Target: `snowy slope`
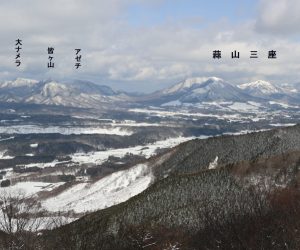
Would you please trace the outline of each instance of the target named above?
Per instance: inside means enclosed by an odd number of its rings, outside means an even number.
[[[298,104],[300,100],[300,96],[296,89],[290,86],[285,84],[281,85],[276,85],[266,81],[260,80],[252,82],[242,84],[237,86],[247,94],[253,96],[260,98],[266,101],[272,101],[281,102],[286,104],[290,103],[291,104]]]
[[[7,81],[0,83],[0,101],[5,102],[28,103],[51,105],[56,105],[87,108],[104,107],[103,105],[119,101],[123,101],[128,99],[128,96],[124,93],[112,90],[110,87],[98,85],[90,82],[77,81],[71,82],[61,82],[49,80],[47,81],[39,81],[28,79],[19,78],[13,81]]]
[[[219,78],[215,77],[198,77],[194,78],[190,78],[173,86],[162,91],[163,94],[171,94],[189,89],[193,87],[201,88],[206,82],[211,81],[216,84],[219,84],[222,88],[223,84],[223,80]]]
[[[73,210],[78,213],[106,208],[122,202],[144,191],[151,183],[153,179],[151,171],[151,165],[145,164],[137,164],[129,169],[113,173],[95,182],[88,182],[85,180],[82,182],[78,182],[69,188],[63,191],[56,196],[41,201],[42,205],[46,210],[54,212],[57,211],[69,211]],[[113,149],[104,151],[85,153],[79,153],[71,155],[72,161],[82,164],[96,163],[100,164],[109,158],[109,156],[122,157],[129,153],[146,156],[148,158],[154,155],[157,149],[173,147],[182,142],[194,139],[194,137],[180,137],[176,138],[171,138],[142,146],[139,146],[121,149]],[[24,182],[20,182],[6,189],[8,190],[25,192],[26,196],[37,195],[41,191],[51,191],[63,183]],[[52,167],[61,162],[52,162],[50,163],[36,163],[25,165],[27,167],[37,166],[42,168],[45,167]],[[38,144],[29,144],[34,148]],[[3,157],[6,152],[3,152]]]
[[[246,91],[250,94],[255,95],[260,95],[260,96],[276,94],[280,93],[284,93],[283,89],[274,85],[269,82],[261,80],[260,80],[252,82],[238,85],[239,88]]]
[[[105,177],[94,183],[81,183],[77,184],[55,197],[43,201],[42,206],[49,211],[68,211],[73,210],[78,213],[106,208],[125,201],[143,191],[151,184],[152,174],[147,164],[139,164],[127,170],[116,172],[106,177]]]
[[[204,102],[208,102],[217,101],[217,102],[232,101],[244,102],[251,101],[256,101],[256,98],[249,95],[245,93],[239,88],[227,82],[220,78],[214,77],[198,77],[194,78],[190,78],[171,87],[157,92],[154,96],[153,100],[158,102],[161,106],[178,106],[186,104],[195,104]]]

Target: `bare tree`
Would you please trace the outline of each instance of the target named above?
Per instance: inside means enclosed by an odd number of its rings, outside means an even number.
[[[17,249],[32,248],[35,243],[37,236],[38,231],[40,230],[43,225],[44,221],[44,212],[41,208],[41,204],[31,197],[26,197],[24,193],[20,190],[15,192],[9,189],[5,189],[0,191],[0,231],[4,232],[6,236],[4,242],[3,240],[6,249]]]

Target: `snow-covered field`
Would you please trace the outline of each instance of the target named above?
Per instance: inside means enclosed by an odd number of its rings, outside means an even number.
[[[13,183],[10,187],[0,188],[0,197],[1,195],[1,194],[8,193],[12,196],[21,194],[25,196],[25,197],[29,197],[36,194],[41,191],[50,191],[59,186],[65,183],[61,182],[57,183],[35,182],[19,182],[14,185]]]
[[[15,165],[17,166],[21,166],[25,168],[34,167],[44,168],[49,167],[54,167],[58,164],[67,164],[71,162],[69,161],[63,161],[53,160],[55,161],[44,163],[35,163],[25,164]]]
[[[274,124],[270,124],[270,126],[277,127],[283,127],[294,126],[297,124],[295,123],[278,123]]]
[[[160,148],[170,148],[175,146],[183,142],[190,140],[195,139],[195,137],[179,137],[175,138],[170,138],[162,141],[158,141],[150,144],[132,147],[126,148],[114,149],[103,151],[92,152],[86,153],[78,153],[70,155],[73,162],[84,163],[94,163],[99,164],[107,160],[111,156],[119,157],[123,157],[127,154],[142,155],[148,158],[149,157],[155,154],[155,151]]]
[[[258,106],[257,105],[253,105],[249,103],[244,103],[236,102],[229,106],[230,109],[242,112],[257,112],[258,108]]]
[[[101,127],[75,127],[49,126],[27,125],[14,125],[10,126],[0,126],[0,133],[7,134],[31,134],[29,133],[38,134],[57,133],[66,135],[77,134],[112,134],[124,136],[129,135],[130,135],[134,132],[128,130],[124,128],[116,127],[107,127],[109,128]]]
[[[215,109],[220,110],[229,111],[250,112],[256,111],[261,107],[262,107],[260,103],[252,102],[253,101],[243,102],[226,102],[222,101],[218,102],[214,101],[215,102],[201,102],[193,104],[194,103],[182,103],[179,101],[171,101],[160,106],[165,107],[174,107],[178,106],[189,107],[193,107],[205,109],[212,107]],[[196,114],[191,114],[194,115]]]
[[[227,114],[219,115],[215,114],[197,113],[186,112],[180,111],[182,112],[176,112],[164,110],[136,109],[132,109],[129,111],[137,113],[144,113],[152,116],[163,117],[176,117],[180,116],[187,117],[193,117],[197,118],[204,117],[210,117],[215,118],[221,120],[227,120],[225,119],[231,120],[235,120],[239,121],[241,118],[241,116],[237,114]]]
[[[274,105],[278,105],[286,109],[291,108],[299,108],[299,106],[294,105],[290,105],[285,103],[272,101],[269,101],[269,104]]]
[[[176,138],[170,138],[162,141],[158,141],[154,143],[132,147],[126,148],[112,149],[108,149],[104,151],[97,151],[85,153],[77,153],[69,155],[72,159],[69,161],[62,161],[54,160],[53,162],[43,163],[38,163],[22,164],[21,166],[26,168],[31,167],[40,167],[38,168],[54,167],[58,164],[68,164],[72,165],[73,163],[84,164],[90,163],[95,164],[100,164],[106,161],[111,156],[123,158],[127,154],[139,155],[144,156],[148,158],[155,154],[156,150],[159,149],[170,148],[175,146],[183,142],[197,138],[195,137],[178,137]],[[206,136],[198,137],[203,139],[208,137]],[[1,160],[1,154],[0,157]]]

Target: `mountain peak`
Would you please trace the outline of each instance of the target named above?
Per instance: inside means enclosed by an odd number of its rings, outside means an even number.
[[[174,105],[174,103],[177,105],[181,105],[185,103],[194,104],[203,102],[218,101],[237,101],[250,100],[254,101],[257,98],[251,97],[246,94],[240,89],[228,82],[220,78],[216,77],[198,77],[194,78],[190,78],[160,92],[157,92],[156,98],[159,98],[158,102],[165,106]]]
[[[42,93],[43,96],[52,96],[52,97],[60,94],[64,94],[64,91],[68,91],[68,88],[64,85],[54,81],[49,81],[51,82],[46,83],[43,88]]]
[[[194,87],[196,85],[200,87],[205,84],[219,83],[220,84],[224,83],[224,80],[220,78],[216,77],[195,77],[193,78],[189,78],[184,81],[177,84],[163,91],[164,94],[170,94]]]
[[[23,78],[17,78],[14,80],[10,81],[6,81],[0,84],[0,87],[3,88],[9,88],[26,87],[31,87],[38,83],[39,81],[31,79]]]
[[[275,94],[281,92],[279,87],[276,86],[267,81],[262,80],[258,80],[253,82],[247,83],[243,83],[245,84],[238,85],[239,88],[244,90],[255,91],[257,92],[258,91],[262,93],[263,94]]]

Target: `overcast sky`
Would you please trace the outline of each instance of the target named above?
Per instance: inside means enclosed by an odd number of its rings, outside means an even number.
[[[234,83],[241,83],[259,79],[269,80],[276,83],[292,83],[299,82],[300,68],[300,0],[294,0],[138,0],[54,0],[50,1],[40,0],[12,0],[0,2],[0,80],[8,80],[20,77],[32,78],[41,80],[50,78],[60,80],[78,79],[89,80],[123,90],[148,92],[171,85],[189,77],[200,76],[217,76]],[[14,63],[16,54],[14,43],[17,38],[22,38],[21,65],[18,69]],[[79,70],[74,69],[75,59],[75,48],[82,48],[82,66]],[[47,47],[54,47],[54,69],[47,69],[48,56]],[[222,59],[216,61],[212,57],[213,50],[222,50]],[[277,50],[277,59],[268,59],[268,50]],[[231,53],[234,49],[240,52],[241,59],[231,59]],[[258,59],[250,59],[250,50],[258,50]]]

